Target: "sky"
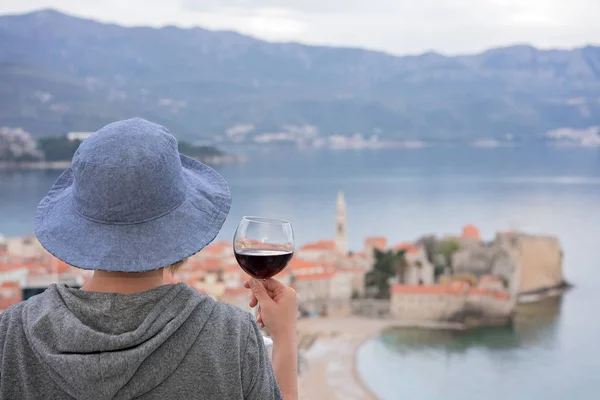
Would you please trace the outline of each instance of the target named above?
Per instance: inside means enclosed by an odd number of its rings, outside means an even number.
[[[75,15],[128,26],[156,26],[174,25],[182,27],[200,26],[210,29],[236,31],[270,41],[294,41],[311,44],[358,47],[381,50],[395,54],[415,54],[427,51],[436,51],[447,54],[473,53],[490,48],[514,44],[530,44],[543,48],[570,48],[590,44],[600,44],[600,0],[0,0],[0,14],[19,13],[45,8],[52,8]]]

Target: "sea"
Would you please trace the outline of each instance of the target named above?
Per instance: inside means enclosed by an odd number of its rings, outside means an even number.
[[[365,236],[386,236],[391,244],[417,238],[424,234],[458,234],[464,224],[472,223],[479,227],[484,238],[492,239],[496,231],[514,230],[559,236],[564,252],[564,275],[574,288],[561,297],[521,307],[511,328],[480,329],[466,332],[432,331],[409,329],[386,331],[364,343],[357,353],[357,373],[380,399],[447,400],[480,399],[600,399],[600,294],[600,149],[546,147],[522,148],[428,147],[419,149],[343,150],[272,148],[245,150],[248,162],[214,167],[230,182],[233,198],[231,213],[219,236],[218,240],[231,240],[238,222],[244,214],[288,219],[293,223],[297,244],[333,237],[337,192],[343,191],[347,204],[349,243],[352,251],[362,251]],[[36,206],[60,173],[56,171],[0,172],[0,232],[6,236],[31,234]]]

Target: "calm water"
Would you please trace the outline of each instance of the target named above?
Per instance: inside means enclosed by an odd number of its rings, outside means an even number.
[[[345,152],[288,150],[251,152],[250,163],[218,167],[230,184],[234,199],[230,217],[220,235],[221,239],[230,240],[240,216],[251,214],[286,218],[293,222],[298,243],[333,236],[336,192],[343,189],[348,205],[350,244],[352,249],[360,251],[365,235],[385,235],[393,242],[413,239],[425,232],[456,233],[466,222],[480,226],[483,235],[491,238],[495,230],[517,229],[555,234],[560,237],[565,253],[565,275],[577,287],[558,301],[551,301],[523,310],[514,329],[482,330],[466,333],[430,332],[407,330],[387,333],[366,343],[359,352],[359,373],[382,399],[564,399],[590,399],[600,397],[600,391],[594,381],[600,374],[600,320],[597,315],[600,304],[600,151],[577,149],[543,149],[531,150],[507,148],[503,149],[433,149]],[[8,237],[32,232],[34,208],[59,174],[47,172],[0,173],[0,231]]]

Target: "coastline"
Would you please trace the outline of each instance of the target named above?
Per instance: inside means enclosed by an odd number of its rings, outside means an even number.
[[[57,171],[66,169],[71,165],[71,161],[59,161],[47,162],[43,161],[33,162],[16,162],[0,161],[0,171],[23,171],[38,170]],[[221,156],[213,156],[201,157],[197,160],[208,165],[216,165],[233,164],[247,162],[245,157],[234,155],[225,155]]]
[[[14,162],[0,161],[0,171],[13,171],[36,170],[63,170],[67,168],[71,165],[70,161],[41,162]]]
[[[460,330],[469,329],[466,325],[457,323],[416,321],[401,321],[390,319],[375,319],[353,316],[355,317],[331,317],[305,318],[298,321],[298,330],[300,357],[300,375],[299,379],[300,393],[300,400],[320,399],[325,400],[378,400],[376,396],[369,388],[359,375],[357,364],[358,349],[367,341],[375,337],[384,330],[390,328],[401,328],[416,327],[424,329],[439,329]]]
[[[522,304],[533,303],[541,301],[548,298],[556,297],[560,296],[565,293],[572,289],[574,285],[566,281],[564,281],[558,285],[537,290],[529,292],[519,293],[518,296],[518,304]]]
[[[366,337],[355,346],[353,350],[352,370],[355,381],[360,385],[367,394],[369,399],[378,400],[378,398],[371,390],[363,379],[362,379],[358,370],[358,352],[361,347],[368,341],[374,338],[377,335],[373,335]]]
[[[301,360],[299,384],[301,400],[317,399],[328,400],[378,400],[358,375],[356,359],[358,349],[363,343],[376,335],[382,330],[391,325],[388,321],[354,317],[346,318],[325,318],[303,319],[298,321],[299,343],[301,350]],[[302,347],[308,343],[308,348]]]

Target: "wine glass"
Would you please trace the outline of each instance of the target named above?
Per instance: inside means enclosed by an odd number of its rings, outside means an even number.
[[[235,256],[239,265],[247,274],[256,279],[263,280],[269,279],[283,270],[291,259],[295,250],[294,235],[290,222],[283,220],[260,217],[243,217],[236,230],[233,243]]]

